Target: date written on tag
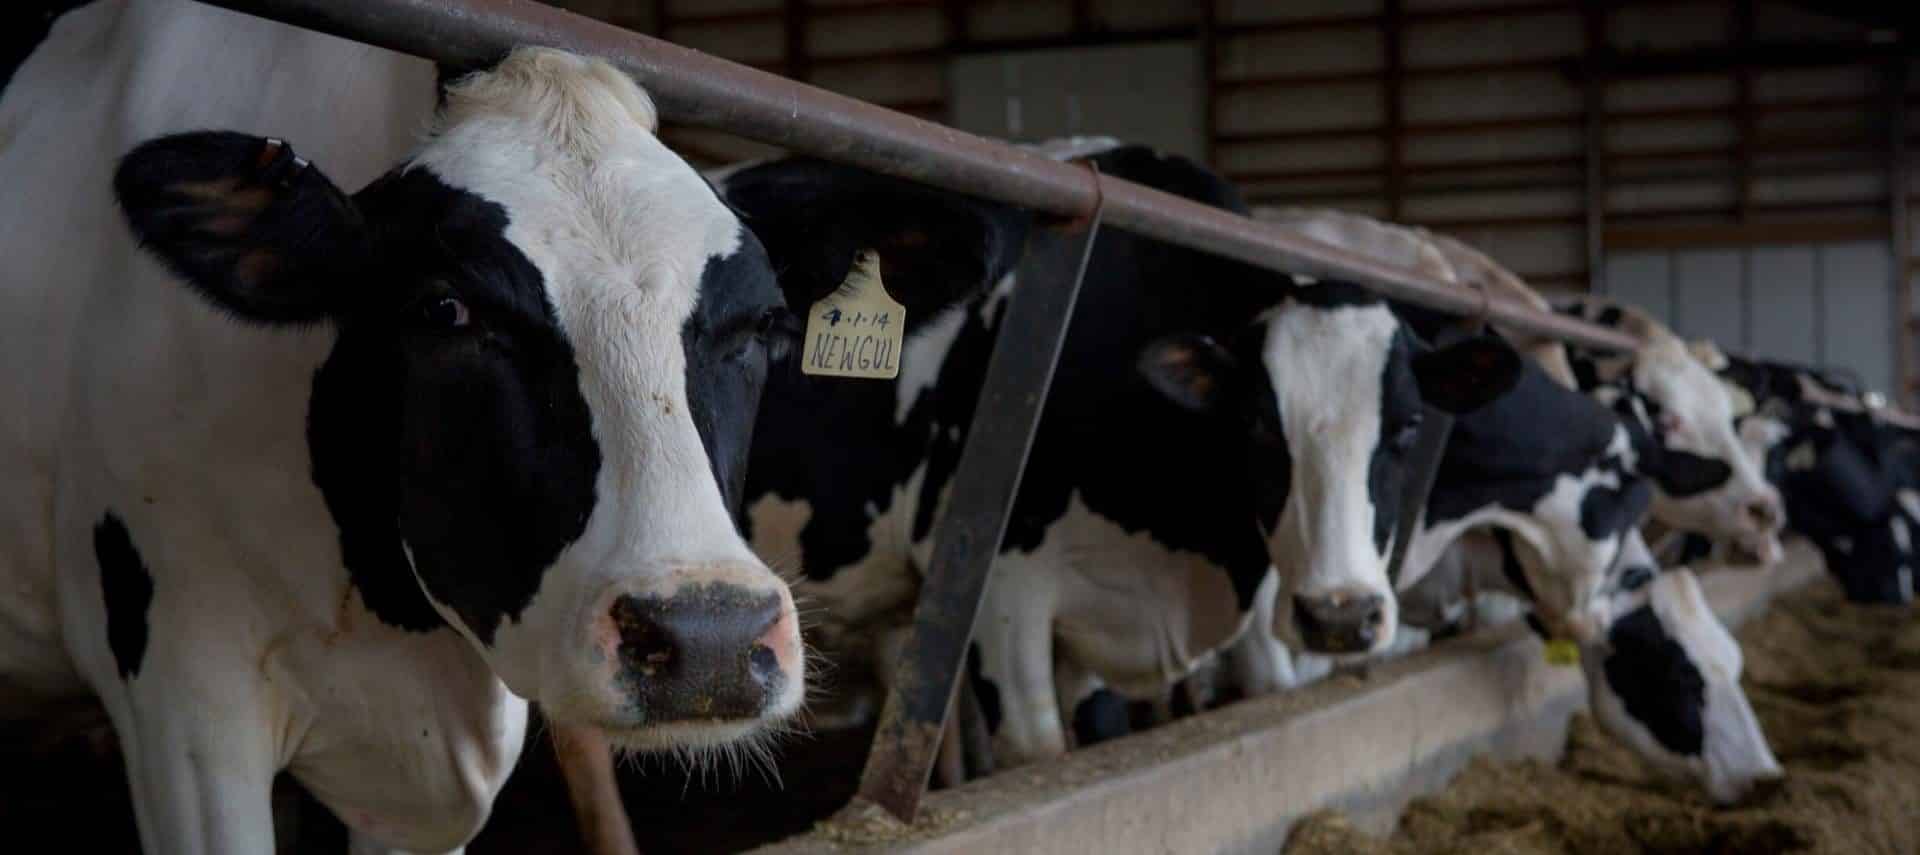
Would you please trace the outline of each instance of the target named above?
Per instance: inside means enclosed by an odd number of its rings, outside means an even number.
[[[898,375],[905,320],[904,307],[889,296],[881,279],[879,255],[870,249],[859,252],[844,282],[834,292],[811,305],[807,320],[802,371],[808,375],[874,379],[895,379]]]

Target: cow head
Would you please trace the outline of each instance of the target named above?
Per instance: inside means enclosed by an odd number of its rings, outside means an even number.
[[[1605,638],[1583,645],[1581,660],[1587,677],[1591,706],[1599,723],[1657,769],[1701,782],[1716,803],[1739,801],[1757,782],[1778,778],[1782,772],[1739,682],[1743,662],[1739,646],[1712,612],[1692,572],[1684,568],[1655,573],[1650,565],[1624,565],[1613,605],[1613,618]]]
[[[192,133],[149,141],[125,157],[114,184],[135,236],[217,307],[244,321],[288,327],[287,336],[331,335],[331,351],[316,372],[307,421],[313,476],[339,529],[343,560],[365,605],[384,622],[420,632],[451,624],[510,688],[562,722],[597,725],[631,748],[712,745],[755,733],[795,711],[802,693],[802,660],[792,597],[735,532],[727,507],[785,307],[761,246],[694,171],[659,141],[649,98],[610,64],[529,48],[450,85],[428,139],[406,163],[350,197],[282,142],[232,133]]]
[[[1140,370],[1163,395],[1186,408],[1241,419],[1248,463],[1237,475],[1248,480],[1269,556],[1282,578],[1272,630],[1278,638],[1316,652],[1368,653],[1390,645],[1397,625],[1397,603],[1386,572],[1393,539],[1406,534],[1398,517],[1408,457],[1428,406],[1455,413],[1472,410],[1510,389],[1519,374],[1519,357],[1496,337],[1473,337],[1440,349],[1429,348],[1402,326],[1386,302],[1353,285],[1333,283],[1298,287],[1265,313],[1231,349],[1192,335],[1176,335],[1150,343],[1139,359]]]
[[[1778,533],[1786,520],[1779,493],[1762,475],[1758,461],[1750,455],[1735,429],[1736,402],[1713,372],[1673,333],[1641,313],[1594,301],[1580,301],[1565,307],[1568,311],[1639,336],[1644,344],[1631,354],[1576,353],[1573,367],[1582,387],[1613,406],[1635,437],[1636,467],[1657,485],[1653,514],[1673,528],[1701,532],[1731,544],[1760,564],[1774,563],[1782,554]]]

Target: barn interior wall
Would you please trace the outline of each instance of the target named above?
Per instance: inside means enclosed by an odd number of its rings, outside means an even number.
[[[1835,274],[1880,275],[1880,298],[1895,306],[1897,265],[1890,251],[1888,53],[1868,25],[1785,0],[1376,0],[1214,0],[1209,23],[1203,3],[1168,0],[560,0],[578,10],[863,99],[983,133],[1027,138],[1059,133],[1115,133],[1206,157],[1258,203],[1328,206],[1430,226],[1479,246],[1544,290],[1661,289],[1663,284],[1623,285],[1643,254],[1668,258],[1667,268],[1716,284],[1683,285],[1695,319],[1720,303],[1743,319],[1774,313],[1748,275],[1729,279],[1712,259],[1765,257],[1775,247],[1821,256],[1876,242],[1886,256],[1879,265],[1845,262]],[[1609,75],[1602,86],[1603,242],[1607,256],[1624,260],[1589,274],[1585,56],[1593,39],[1610,55],[1659,67]],[[714,164],[771,154],[765,146],[693,128],[669,128],[668,137],[698,162]],[[1904,388],[1906,339],[1899,319],[1885,311],[1887,347],[1850,354],[1861,374]],[[1908,138],[1920,139],[1920,73],[1906,74]]]

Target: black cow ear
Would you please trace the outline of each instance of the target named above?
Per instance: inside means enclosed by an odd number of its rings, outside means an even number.
[[[1150,342],[1142,351],[1137,362],[1137,369],[1153,389],[1180,407],[1195,412],[1216,412],[1231,398],[1238,383],[1238,367],[1234,358],[1209,337],[1190,333],[1172,335]]]
[[[1706,492],[1724,484],[1731,478],[1732,472],[1730,465],[1723,461],[1682,451],[1663,449],[1657,452],[1657,459],[1643,464],[1668,496],[1683,498]]]
[[[213,302],[239,316],[264,323],[296,323],[316,320],[345,304],[340,292],[369,254],[369,237],[362,217],[350,198],[283,141],[229,132],[195,132],[158,138],[139,145],[123,158],[114,176],[114,193],[138,242]]]
[[[741,169],[720,180],[725,201],[739,211],[767,251],[788,304],[799,314],[843,284],[860,251],[873,250],[879,258],[881,278],[890,296],[905,307],[909,325],[932,317],[943,309],[983,292],[1014,266],[1024,249],[1030,215],[1000,204],[809,158],[788,158]]]
[[[1510,391],[1519,380],[1522,369],[1522,359],[1511,346],[1497,336],[1482,334],[1418,354],[1412,359],[1412,370],[1424,400],[1429,404],[1449,413],[1460,414],[1478,409]]]

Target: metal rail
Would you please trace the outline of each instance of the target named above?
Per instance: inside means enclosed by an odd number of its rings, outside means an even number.
[[[478,65],[498,58],[517,45],[543,45],[602,57],[617,64],[648,90],[663,115],[683,123],[714,128],[800,152],[955,191],[1068,217],[1090,216],[1099,195],[1085,170],[1020,148],[928,122],[528,0],[202,0],[215,5],[454,65]],[[1134,183],[1104,178],[1104,225],[1287,272],[1354,282],[1393,298],[1456,314],[1480,314],[1482,298],[1475,292]],[[1632,336],[1497,298],[1484,307],[1488,319],[1511,329],[1607,350],[1633,349],[1638,343]]]

